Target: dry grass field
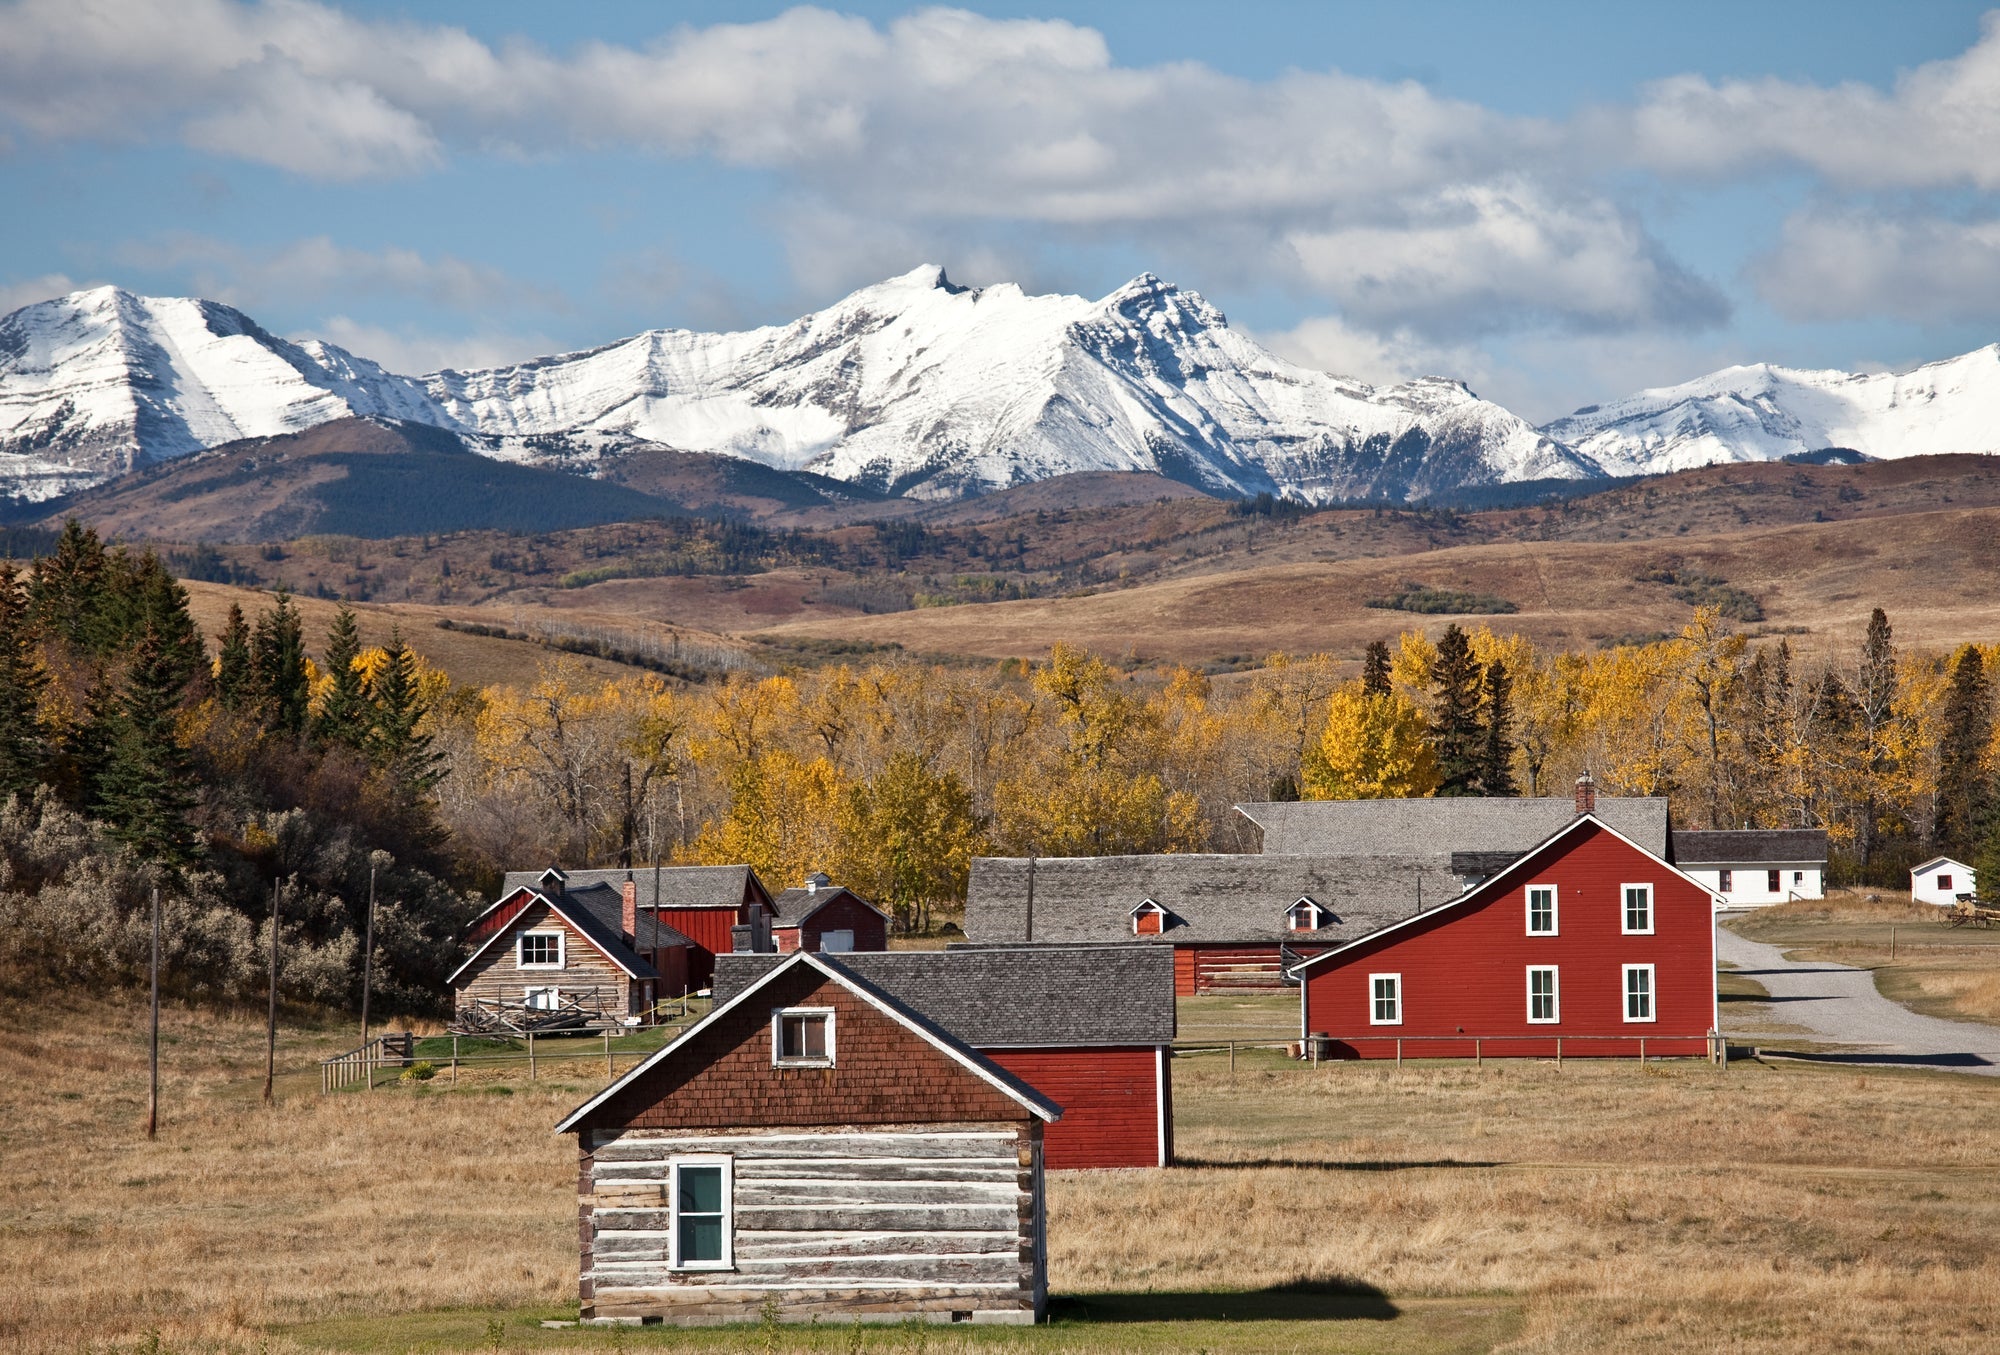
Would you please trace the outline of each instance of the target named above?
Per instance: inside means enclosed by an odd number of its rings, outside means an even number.
[[[1187,1058],[1175,1067],[1182,1166],[1172,1171],[1058,1174],[1051,1183],[1057,1323],[1037,1330],[546,1331],[574,1295],[573,1146],[549,1127],[603,1075],[584,1059],[540,1080],[319,1097],[310,1061],[351,1038],[349,1031],[287,1027],[277,1106],[261,1107],[262,1032],[255,1017],[168,1011],[161,1138],[144,1140],[142,1011],[126,999],[63,1018],[9,999],[0,1011],[0,1349],[29,1351],[592,1350],[947,1351],[1022,1347],[1042,1351],[1691,1352],[1986,1351],[2000,1334],[2000,1087],[1987,1079],[1790,1066],[1605,1063],[1302,1067],[1267,1053]],[[1187,1013],[1190,1028],[1251,1028],[1270,1015],[1247,1009]]]
[[[1930,1016],[2000,1024],[2000,929],[1945,926],[1944,909],[1912,903],[1907,893],[1867,890],[1833,892],[1823,901],[1800,901],[1750,913],[1730,924],[1741,936],[1781,947],[1798,958],[1823,960],[1872,969],[1879,992]]]

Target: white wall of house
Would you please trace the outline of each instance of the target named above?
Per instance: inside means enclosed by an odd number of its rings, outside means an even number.
[[[1948,906],[1956,903],[1958,894],[1976,893],[1976,875],[1972,868],[1956,861],[1944,860],[1912,872],[1911,894],[1914,902]]]
[[[1793,899],[1818,899],[1824,897],[1824,871],[1819,864],[1794,864],[1775,866],[1760,863],[1745,865],[1686,865],[1680,869],[1723,899],[1722,908],[1766,907],[1787,902]]]

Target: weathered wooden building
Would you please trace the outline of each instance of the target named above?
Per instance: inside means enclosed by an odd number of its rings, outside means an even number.
[[[833,956],[843,970],[855,974],[1064,1107],[1063,1118],[1044,1130],[1045,1161],[1053,1169],[1167,1166],[1173,1155],[1172,1043],[1176,1028],[1173,954],[1165,945],[968,947],[937,951],[858,952]],[[780,961],[775,955],[739,954],[718,957],[715,995],[720,1002],[754,983]]]
[[[620,890],[628,877],[636,888],[635,903],[640,914],[688,939],[686,983],[689,991],[700,991],[711,984],[714,955],[731,950],[731,928],[750,923],[760,911],[767,921],[775,917],[772,896],[749,865],[720,865],[716,866],[664,866],[579,870],[564,875],[568,890],[581,894],[602,886]],[[518,890],[536,888],[547,872],[508,872],[499,895],[503,904]],[[669,982],[661,987],[660,997],[680,996],[680,987]]]
[[[784,1320],[831,1319],[1032,1322],[1047,1302],[1042,1126],[1060,1119],[1061,1107],[868,981],[814,951],[797,951],[784,958],[682,1035],[565,1118],[557,1130],[577,1134],[579,1151],[580,1294],[583,1320],[694,1323],[754,1320],[771,1300]]]
[[[1784,830],[1685,830],[1671,832],[1671,859],[1677,867],[1715,893],[1725,909],[1773,906],[1797,899],[1818,899],[1824,897],[1824,877],[1828,859],[1828,835],[1824,829],[1788,829]]]
[[[886,951],[889,920],[887,914],[853,891],[832,883],[827,875],[815,872],[799,886],[784,891],[773,900],[772,939],[779,953],[802,949],[831,952]]]

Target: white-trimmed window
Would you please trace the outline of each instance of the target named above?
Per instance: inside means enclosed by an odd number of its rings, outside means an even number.
[[[1556,935],[1558,931],[1558,914],[1557,887],[1553,885],[1531,885],[1526,888],[1526,928],[1529,935]]]
[[[1134,935],[1158,935],[1164,933],[1166,921],[1166,909],[1148,897],[1135,907],[1130,915]]]
[[[517,938],[517,967],[524,969],[559,969],[565,967],[565,934],[559,930],[522,932]]]
[[[725,1270],[733,1268],[733,1159],[725,1155],[692,1155],[670,1159],[670,1196],[672,1220],[669,1264],[675,1270]]]
[[[1322,925],[1322,910],[1318,904],[1309,897],[1301,897],[1286,913],[1287,929],[1291,931],[1310,931],[1319,929]]]
[[[1621,887],[1622,908],[1621,913],[1621,931],[1625,934],[1652,934],[1654,929],[1653,888],[1652,884],[1626,884]]]
[[[1370,1025],[1402,1025],[1403,1013],[1401,998],[1401,974],[1371,974],[1369,978],[1370,990]]]
[[[1526,971],[1527,995],[1527,1020],[1531,1023],[1543,1024],[1558,1023],[1560,1018],[1559,970],[1553,966],[1529,966]]]
[[[1623,966],[1624,1020],[1628,1023],[1649,1023],[1656,1021],[1655,988],[1655,967],[1650,964],[1632,964]]]
[[[1733,870],[1728,868],[1718,870],[1718,892],[1728,893],[1733,891]]]
[[[561,1006],[560,992],[558,988],[551,986],[545,987],[529,987],[524,990],[523,1004],[527,1011],[552,1012]]]
[[[835,1061],[835,1017],[831,1008],[786,1008],[774,1012],[772,1025],[773,1061],[778,1066],[831,1067]]]

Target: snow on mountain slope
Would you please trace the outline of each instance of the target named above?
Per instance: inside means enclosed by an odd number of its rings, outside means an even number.
[[[391,415],[435,423],[443,421],[421,386],[328,344],[296,345],[275,337],[234,308],[196,299],[143,297],[106,286],[27,306],[0,319],[0,478],[15,495],[40,499],[152,461],[171,458],[234,439],[291,432],[348,415]]]
[[[1829,447],[1847,447],[1879,459],[1961,452],[2000,453],[2000,344],[1901,373],[1860,374],[1792,369],[1764,364],[1726,369],[1681,385],[1649,390],[1613,403],[1589,407],[1544,426],[1541,432],[1588,455],[1614,475],[1650,474],[1723,462],[1758,461]]]
[[[933,265],[860,291],[793,324],[733,334],[652,331],[603,348],[482,372],[442,372],[428,379],[431,396],[461,426],[489,435],[616,433],[688,450],[729,453],[922,497],[940,498],[1077,471],[1153,470],[1222,492],[1290,491],[1304,498],[1415,497],[1464,484],[1597,475],[1598,469],[1457,384],[1432,380],[1382,391],[1283,362],[1238,333],[1203,299],[1145,274],[1099,302],[1071,296],[1030,296],[1011,284],[972,290],[954,285]]]

